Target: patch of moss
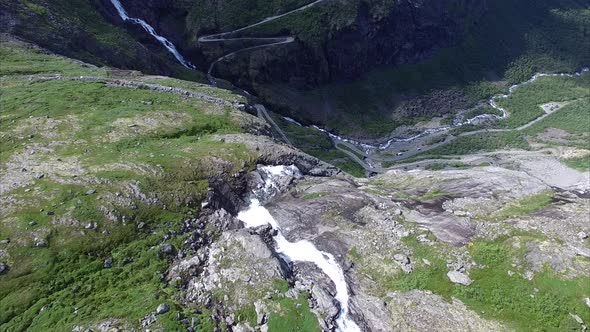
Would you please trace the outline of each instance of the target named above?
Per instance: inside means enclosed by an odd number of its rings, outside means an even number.
[[[541,209],[551,204],[554,194],[554,193],[550,191],[546,191],[523,198],[518,201],[508,205],[495,213],[492,217],[496,220],[502,220],[513,217],[517,217],[523,215],[529,214]]]
[[[309,294],[302,293],[297,299],[293,299],[286,297],[282,298],[277,301],[278,307],[276,311],[270,313],[268,321],[268,325],[269,331],[304,331],[308,332],[321,330],[318,323],[317,318],[310,310],[308,302]]]
[[[315,192],[317,193],[312,193],[306,194],[302,196],[302,199],[307,200],[315,199],[320,198],[331,194],[328,192]]]

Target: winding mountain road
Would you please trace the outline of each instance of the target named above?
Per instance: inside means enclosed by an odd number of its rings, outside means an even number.
[[[308,4],[282,14],[265,18],[260,21],[238,29],[226,32],[198,37],[198,42],[202,44],[209,43],[216,43],[236,41],[246,41],[267,42],[260,45],[246,47],[222,56],[210,64],[207,74],[209,82],[213,85],[217,85],[217,81],[213,74],[214,69],[217,64],[223,60],[230,59],[237,54],[258,49],[276,46],[284,44],[288,44],[294,42],[295,38],[292,36],[266,37],[236,37],[235,35],[246,30],[265,24],[295,13],[300,12],[317,5],[328,0],[317,0]]]
[[[293,146],[293,145],[287,136],[271,117],[264,106],[260,104],[257,104],[253,106],[256,108],[258,117],[261,118],[271,125],[279,135],[280,135],[284,142],[291,146]]]
[[[370,154],[360,149],[356,145],[346,142],[341,142],[337,143],[345,146],[356,153],[363,156],[367,159],[379,162],[392,162],[401,161],[450,143],[458,138],[463,137],[472,136],[485,133],[500,133],[520,131],[524,130],[541,121],[550,115],[562,109],[564,105],[555,109],[546,111],[543,115],[517,128],[495,129],[483,129],[462,133],[456,136],[450,135],[446,137],[444,141],[438,143],[423,147],[419,150],[415,149],[403,153],[403,154],[390,157]]]

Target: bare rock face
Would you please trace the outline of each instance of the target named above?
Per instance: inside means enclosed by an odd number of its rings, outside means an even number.
[[[250,234],[246,229],[224,232],[220,239],[213,244],[209,250],[208,257],[203,257],[207,262],[203,272],[196,278],[190,279],[188,287],[186,301],[190,302],[197,301],[206,301],[212,291],[223,292],[224,305],[229,307],[233,304],[239,306],[252,303],[258,298],[252,298],[252,289],[271,289],[273,280],[282,279],[284,274],[283,267],[278,259],[258,234]],[[185,261],[195,260],[194,257],[189,257]],[[189,265],[186,263],[180,262],[180,264]]]

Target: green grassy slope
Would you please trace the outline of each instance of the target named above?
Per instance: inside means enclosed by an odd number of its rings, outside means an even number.
[[[205,328],[209,319],[205,308],[186,309],[178,304],[177,289],[160,281],[160,274],[166,272],[170,259],[158,253],[166,234],[172,234],[180,229],[184,217],[198,212],[211,176],[222,176],[253,167],[253,153],[241,145],[218,142],[211,139],[211,134],[242,132],[241,128],[232,115],[236,111],[216,104],[172,94],[110,86],[105,83],[64,80],[42,80],[39,76],[105,76],[105,70],[85,66],[3,39],[0,48],[0,105],[0,202],[0,240],[10,240],[0,244],[0,261],[9,265],[9,272],[0,276],[0,329],[14,331],[69,331],[78,325],[90,327],[106,319],[114,319],[116,326],[124,329],[137,328],[140,320],[164,301],[171,306],[170,312],[159,316],[155,327],[170,331],[186,329],[175,315],[198,318]],[[180,234],[167,241],[179,248],[185,237]],[[113,257],[113,268],[102,268],[107,257]],[[202,90],[195,84],[193,89],[207,94],[209,87]]]

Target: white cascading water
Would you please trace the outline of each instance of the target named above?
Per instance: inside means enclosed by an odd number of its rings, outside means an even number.
[[[174,44],[164,37],[158,34],[157,33],[154,28],[145,21],[141,19],[129,17],[126,11],[122,5],[119,0],[111,0],[111,2],[116,9],[118,13],[122,20],[132,22],[138,24],[144,28],[145,30],[162,44],[178,61],[180,63],[187,68],[192,69],[196,67],[183,57],[176,48]]]
[[[348,304],[349,298],[348,287],[345,280],[344,273],[332,254],[320,251],[311,242],[303,240],[296,242],[290,242],[283,236],[279,225],[266,208],[260,204],[259,199],[255,197],[258,194],[272,195],[276,189],[276,181],[282,177],[302,176],[300,172],[295,166],[268,166],[259,168],[259,171],[265,175],[265,182],[263,187],[255,191],[254,196],[249,207],[238,214],[238,218],[248,227],[255,227],[268,224],[278,232],[274,238],[276,243],[276,251],[291,262],[310,262],[314,264],[334,282],[336,290],[335,299],[340,303],[340,310],[339,315],[336,321],[338,331],[347,332],[360,332],[358,325],[348,316],[349,310]]]

